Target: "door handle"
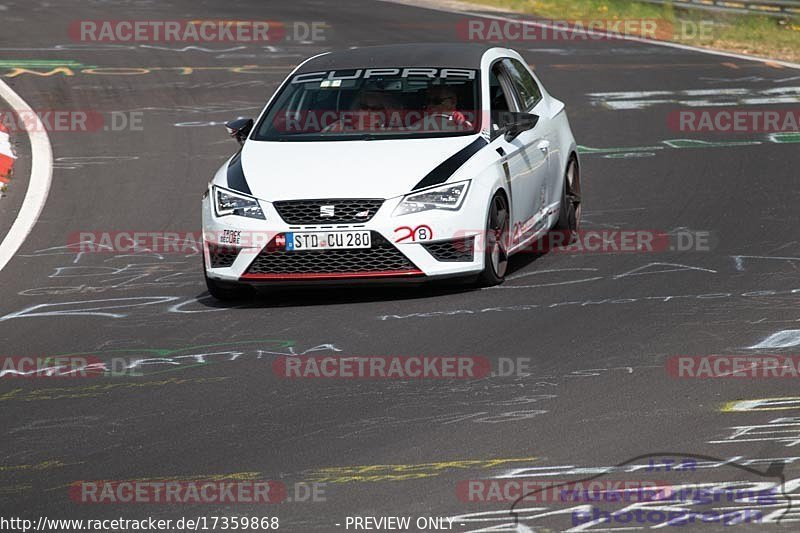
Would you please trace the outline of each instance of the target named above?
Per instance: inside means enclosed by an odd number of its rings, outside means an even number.
[[[547,154],[549,150],[551,142],[547,140],[542,140],[537,146],[538,149],[544,153]]]

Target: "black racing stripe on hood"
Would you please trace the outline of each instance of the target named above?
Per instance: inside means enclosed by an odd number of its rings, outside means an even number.
[[[228,188],[249,195],[253,195],[246,181],[243,170],[241,160],[241,149],[231,160],[228,166],[227,173]]]
[[[412,190],[416,190],[432,186],[446,182],[454,172],[458,170],[468,160],[481,149],[489,144],[485,138],[480,137],[441,163],[423,178]]]

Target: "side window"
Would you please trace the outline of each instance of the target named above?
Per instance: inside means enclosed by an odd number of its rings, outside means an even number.
[[[536,82],[522,63],[515,59],[505,59],[503,62],[516,91],[517,91],[522,109],[529,112],[538,102],[542,97],[541,92]]]
[[[500,79],[506,80],[500,61],[491,68],[489,80],[490,104],[490,114],[492,122],[492,136],[500,130],[504,121],[504,117],[508,117],[508,112],[517,109],[511,93],[507,90],[508,82]]]
[[[506,111],[510,111],[510,100],[503,89],[498,75],[500,72],[500,66],[498,62],[491,70],[489,81],[490,88],[491,108],[492,112]]]

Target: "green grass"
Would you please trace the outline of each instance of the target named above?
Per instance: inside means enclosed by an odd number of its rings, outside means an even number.
[[[670,5],[661,5],[624,0],[466,0],[471,3],[492,6],[555,20],[574,20],[659,19],[667,22],[662,28],[670,28],[674,31],[659,31],[658,38],[690,45],[800,62],[800,18],[784,19],[769,16],[727,14],[701,10],[688,10],[676,8]],[[704,21],[712,22],[706,36],[683,34],[679,30],[684,25],[691,28]]]

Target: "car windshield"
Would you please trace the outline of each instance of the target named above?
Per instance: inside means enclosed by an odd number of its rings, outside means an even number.
[[[366,140],[396,138],[423,138],[475,134],[479,129],[478,71],[469,69],[439,68],[373,68],[369,69],[341,70],[298,74],[287,83],[260,122],[253,137],[254,140],[272,141]]]

